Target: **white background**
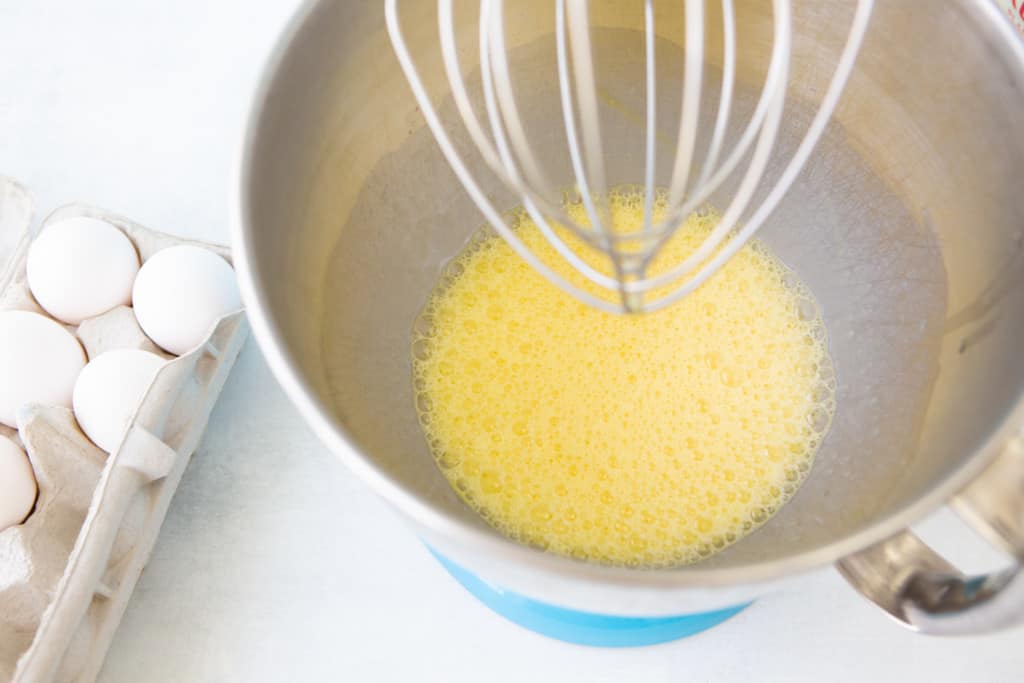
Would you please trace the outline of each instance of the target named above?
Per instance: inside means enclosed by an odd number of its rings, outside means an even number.
[[[449,578],[402,523],[315,440],[274,382],[252,342],[239,361],[171,509],[152,560],[138,586],[100,678],[106,683],[145,681],[519,681],[524,680],[663,681],[1007,681],[1024,679],[1024,631],[957,640],[924,638],[901,629],[851,591],[833,571],[822,571],[786,594],[767,597],[721,627],[681,642],[633,650],[602,650],[561,644],[527,632],[493,615]],[[86,201],[126,215],[158,230],[226,242],[230,173],[251,90],[270,45],[297,3],[293,0],[268,2],[183,0],[172,2],[0,0],[0,173],[17,177],[32,189],[43,212],[70,201]],[[949,514],[940,514],[923,527],[927,537],[972,569],[994,561]]]

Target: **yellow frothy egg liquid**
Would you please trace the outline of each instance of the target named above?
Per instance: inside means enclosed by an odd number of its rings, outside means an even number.
[[[823,324],[812,296],[790,270],[757,241],[748,244],[694,292],[663,311],[641,315],[611,315],[578,302],[536,273],[501,238],[482,232],[450,265],[428,302],[413,338],[413,363],[419,420],[441,471],[465,502],[508,537],[558,553],[605,564],[654,567],[686,564],[703,559],[756,529],[793,495],[808,472],[834,411],[834,378]],[[702,242],[720,219],[714,211],[691,215],[668,243],[655,265],[679,263]],[[607,207],[617,230],[634,230],[642,224],[643,196],[633,189],[610,193]],[[517,235],[546,261],[577,284],[586,284],[561,261],[530,218],[519,212],[515,219]],[[581,223],[587,222],[582,206],[569,202],[565,210]],[[655,203],[655,219],[664,214],[664,196]]]

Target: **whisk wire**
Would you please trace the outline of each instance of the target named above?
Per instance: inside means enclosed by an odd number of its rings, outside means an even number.
[[[702,80],[704,65],[704,1],[685,1],[685,33],[684,56],[685,61],[683,79],[681,113],[674,167],[672,172],[668,197],[668,207],[680,204],[685,194],[697,139],[697,123],[700,109]]]
[[[652,303],[647,310],[653,312],[674,303],[697,288],[712,275],[751,239],[788,191],[805,164],[831,118],[840,97],[851,74],[870,21],[874,0],[858,0],[849,32],[834,73],[821,104],[795,153],[769,194],[732,240],[724,247],[692,278],[675,291]],[[781,105],[777,115],[781,116]]]
[[[515,233],[484,193],[453,144],[432,103],[420,77],[404,39],[398,15],[397,0],[385,0],[385,16],[386,26],[395,49],[396,56],[429,128],[442,152],[456,176],[487,221],[495,230],[526,263],[551,282],[583,303],[608,312],[620,312],[619,307],[572,283],[537,257]]]
[[[656,83],[656,61],[653,0],[645,0],[644,6],[645,76],[646,120],[645,143],[644,204],[642,229],[644,233],[650,232],[652,228],[656,155],[656,114],[657,106]]]
[[[773,149],[785,100],[785,91],[781,88],[770,89],[766,78],[766,91],[770,93],[768,111],[748,167],[737,190],[716,226],[700,245],[679,264],[663,273],[645,279],[635,284],[640,292],[667,285],[687,275],[716,252],[730,233],[749,203],[761,180]],[[784,84],[788,71],[791,34],[789,7],[787,0],[774,0],[775,26],[773,57],[779,59],[771,64],[778,69],[778,77]],[[660,240],[659,246],[670,238],[670,234]]]
[[[708,151],[697,184],[698,188],[704,185],[718,160],[728,123],[731,106],[733,83],[735,68],[735,27],[732,0],[722,0],[723,42],[723,74],[715,125]]]
[[[578,0],[571,0],[567,8],[565,0],[556,0],[556,46],[558,62],[559,86],[564,122],[575,181],[592,229],[599,237],[601,250],[608,255],[614,274],[615,288],[625,309],[630,307],[629,295],[625,288],[626,281],[618,250],[614,248],[610,233],[604,226],[611,223],[606,207],[599,204],[604,196],[604,171],[593,64],[585,2]],[[582,155],[576,124],[575,110],[570,84],[566,33],[569,33],[576,88],[576,97],[583,102],[580,125],[584,142]]]
[[[565,243],[552,228],[546,214],[555,216],[562,224],[570,226],[579,237],[589,242],[589,235],[585,234],[566,217],[560,207],[554,207],[547,202],[534,190],[527,187],[510,160],[507,148],[502,153],[491,143],[473,109],[461,72],[455,47],[454,24],[452,13],[452,0],[439,0],[439,29],[444,63],[453,98],[462,121],[489,168],[520,197],[525,210],[560,256],[565,259],[575,269],[583,272],[584,276],[606,289],[615,288],[616,279],[593,268]],[[503,137],[496,136],[499,149],[502,145]],[[544,204],[543,211],[537,206],[537,202]],[[482,37],[481,44],[487,44],[488,39]],[[501,128],[492,124],[492,132]],[[481,27],[486,28],[488,24],[481,22]],[[492,117],[490,122],[495,123],[497,119]]]

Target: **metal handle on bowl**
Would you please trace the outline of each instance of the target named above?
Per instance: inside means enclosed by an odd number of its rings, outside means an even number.
[[[952,501],[952,505],[976,530],[990,541],[1008,551],[1015,559],[1014,565],[1005,570],[977,576],[965,576],[910,531],[904,531],[837,562],[837,569],[855,588],[904,625],[924,633],[946,635],[985,633],[1024,623],[1024,489],[1024,434],[1017,434],[988,468]]]

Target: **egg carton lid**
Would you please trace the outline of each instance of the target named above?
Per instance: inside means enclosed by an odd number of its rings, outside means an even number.
[[[164,364],[143,398],[120,446],[100,462],[101,472],[73,485],[90,487],[82,493],[89,504],[74,541],[58,579],[48,578],[42,591],[32,585],[29,598],[48,600],[26,648],[18,648],[12,683],[48,683],[55,680],[85,683],[95,680],[134,586],[150,555],[177,484],[201,438],[215,402],[249,331],[243,310],[220,318],[203,345]],[[185,240],[151,230],[122,217],[85,204],[63,205],[35,226],[33,201],[25,186],[0,175],[0,299],[15,290],[23,290],[6,307],[38,309],[22,280],[28,244],[47,222],[74,216],[94,216],[117,226],[133,241],[143,262],[161,248],[184,243],[199,244],[230,260],[228,248]],[[80,432],[69,409],[46,406],[30,406],[19,413],[19,426],[30,438],[22,440],[28,450],[50,448],[45,459],[51,462],[73,457],[71,451],[84,448],[99,452]],[[23,524],[0,533],[25,532],[32,536],[46,535],[40,525],[39,509]],[[121,306],[100,318],[119,319],[138,328],[130,309]],[[88,350],[91,342],[85,321],[77,334]],[[133,333],[131,343],[140,343],[140,331]],[[0,659],[10,650],[0,643]],[[101,346],[112,342],[109,338],[94,342]],[[0,563],[12,560],[0,552]]]

